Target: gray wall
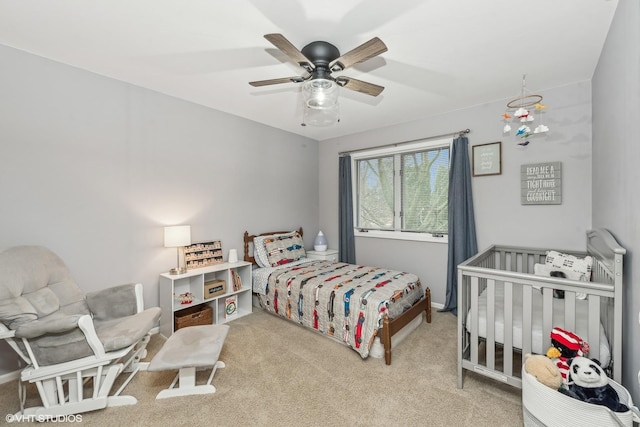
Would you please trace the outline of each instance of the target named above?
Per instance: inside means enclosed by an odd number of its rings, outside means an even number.
[[[318,229],[318,146],[317,142],[252,122],[5,47],[0,46],[0,195],[0,250],[14,245],[35,244],[48,246],[62,257],[83,289],[89,291],[132,281],[144,283],[145,305],[158,306],[158,275],[176,265],[176,249],[163,248],[163,224],[191,224],[193,241],[222,240],[225,258],[229,248],[242,249],[243,231],[259,232],[303,226],[309,232],[304,240],[309,248]],[[5,347],[0,349],[0,373],[17,369],[14,360]]]
[[[470,128],[469,141],[471,145],[502,141],[502,175],[472,178],[477,233],[479,250],[495,243],[564,249],[585,249],[585,233],[591,224],[591,82],[581,82],[567,86],[541,91],[530,89],[544,96],[544,102],[548,107],[542,121],[550,127],[550,133],[531,137],[531,142],[526,148],[516,145],[521,139],[503,135],[502,115],[505,109],[506,100],[495,101],[435,117],[352,136],[321,142],[319,146],[321,179],[320,184],[320,225],[327,237],[330,246],[337,247],[338,237],[338,152],[428,137],[458,130]],[[357,237],[356,242],[357,263],[378,265],[415,272],[421,277],[422,282],[431,288],[433,301],[439,304],[444,304],[446,292],[447,245],[437,243],[415,242]],[[525,206],[520,205],[520,165],[547,161],[561,161],[563,166],[563,200],[561,205]]]
[[[640,182],[640,139],[635,127],[640,116],[640,4],[635,0],[620,0],[593,81],[593,225],[607,227],[627,250],[625,261],[624,323],[623,338],[623,383],[631,392],[636,406],[640,400],[640,390],[636,374],[640,368],[640,327],[638,323],[638,314],[640,310],[640,292],[638,281],[640,274],[640,258],[636,252],[640,252],[640,229],[638,219],[640,200],[637,196]]]

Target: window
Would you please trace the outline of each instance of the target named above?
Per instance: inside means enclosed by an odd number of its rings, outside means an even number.
[[[448,197],[450,140],[440,140],[362,152],[352,155],[353,166],[354,192],[355,233],[359,236],[380,237],[413,240],[424,240],[446,242],[446,235],[448,231]]]

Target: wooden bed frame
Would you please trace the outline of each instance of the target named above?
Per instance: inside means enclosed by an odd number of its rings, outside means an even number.
[[[413,305],[410,309],[393,319],[390,319],[388,315],[384,316],[381,338],[384,348],[386,366],[391,364],[391,338],[414,319],[424,311],[427,323],[431,323],[431,299],[430,288],[425,287],[425,297]],[[250,244],[253,244],[254,237],[276,234],[284,234],[291,231],[275,231],[252,235],[245,231],[244,234],[244,260],[255,265],[255,259],[250,253]],[[297,231],[303,236],[303,230],[301,226]]]

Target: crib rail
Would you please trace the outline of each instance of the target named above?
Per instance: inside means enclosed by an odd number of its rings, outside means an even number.
[[[549,332],[556,326],[575,331],[578,316],[585,316],[584,307],[577,309],[577,304],[586,305],[587,335],[582,337],[589,342],[591,348],[590,357],[602,360],[600,324],[610,345],[612,361],[619,362],[621,355],[620,342],[621,309],[616,308],[621,300],[621,283],[617,283],[616,274],[621,275],[621,257],[619,261],[619,272],[615,261],[596,254],[592,282],[584,282],[552,277],[537,276],[533,274],[535,263],[543,263],[548,250],[494,245],[458,266],[458,388],[463,387],[463,369],[470,370],[520,388],[522,384],[520,376],[522,355],[550,347]],[[610,368],[615,381],[621,381],[621,363],[611,363]],[[486,318],[481,320],[479,314],[480,295],[484,292],[486,296]],[[562,319],[553,319],[554,306],[562,305],[565,313]],[[513,332],[516,316],[520,322],[521,311],[521,338],[516,337]],[[564,290],[564,299],[553,298],[553,289]],[[576,302],[578,293],[587,294],[587,301]],[[542,332],[534,339],[533,328],[535,322]],[[588,254],[574,251],[561,251],[581,257]],[[502,306],[501,319],[496,318],[498,305]],[[534,309],[534,305],[541,305],[541,311]]]

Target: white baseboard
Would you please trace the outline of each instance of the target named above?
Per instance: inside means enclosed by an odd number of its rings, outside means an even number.
[[[0,384],[4,384],[9,382],[20,378],[20,374],[21,370],[17,370],[15,371],[0,375]]]
[[[436,303],[432,302],[431,304],[432,308],[436,308],[434,309],[439,310],[443,308],[444,308],[444,304]]]

